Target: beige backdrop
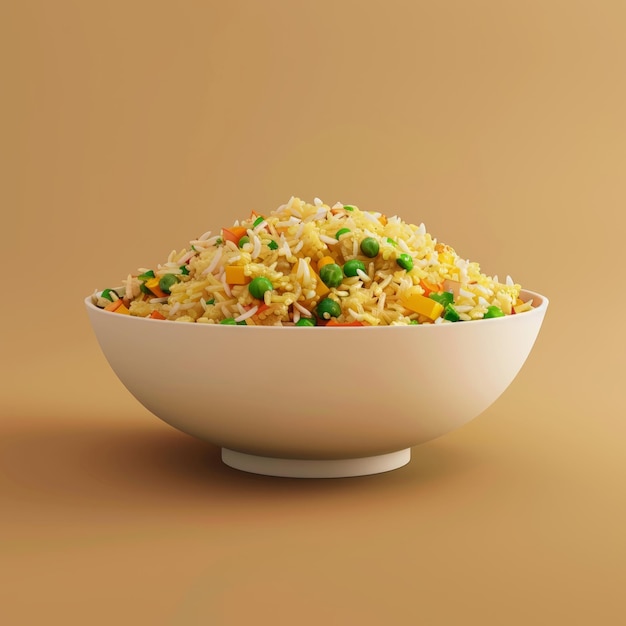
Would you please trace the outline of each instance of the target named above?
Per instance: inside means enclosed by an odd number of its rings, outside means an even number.
[[[0,423],[0,622],[10,625],[382,624],[581,625],[622,623],[626,564],[624,242],[626,186],[626,3],[609,1],[283,2],[3,0],[0,4],[0,183],[3,283]],[[384,476],[332,481],[298,481],[246,475],[221,466],[218,450],[177,433],[154,418],[131,398],[106,365],[89,326],[81,299],[141,266],[151,266],[196,235],[250,213],[274,208],[292,196],[347,202],[425,223],[430,232],[491,272],[506,275],[552,299],[543,330],[523,371],[502,398],[478,419],[456,432],[414,450],[411,465]]]

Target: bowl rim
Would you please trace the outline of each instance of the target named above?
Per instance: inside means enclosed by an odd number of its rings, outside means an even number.
[[[519,293],[526,296],[534,302],[539,301],[538,305],[521,314],[485,319],[472,320],[472,327],[475,322],[490,323],[512,323],[516,319],[526,319],[530,316],[543,316],[549,304],[549,299],[543,295],[527,289],[521,289]],[[250,333],[250,328],[261,329],[265,332],[273,332],[287,328],[309,328],[340,329],[344,331],[363,332],[380,332],[380,328],[395,329],[409,327],[408,325],[399,325],[391,326],[387,325],[355,327],[345,326],[313,326],[309,327],[283,326],[270,326],[256,325],[247,329]],[[117,314],[113,317],[132,323],[143,323],[147,322],[163,325],[164,322],[170,325],[175,324],[180,327],[206,327],[231,329],[237,327],[233,325],[215,324],[179,323],[174,320],[161,320],[144,317]],[[93,293],[83,299],[87,309],[97,313],[109,315],[110,312],[98,307],[91,300]],[[459,328],[464,327],[468,324],[436,324],[422,324],[410,326],[415,332],[415,326],[422,328],[438,327]]]

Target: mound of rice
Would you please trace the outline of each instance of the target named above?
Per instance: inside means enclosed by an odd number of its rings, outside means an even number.
[[[450,246],[440,243],[427,232],[423,223],[417,226],[380,213],[338,203],[331,207],[316,198],[312,205],[292,196],[288,203],[265,215],[255,214],[214,235],[209,231],[189,243],[191,248],[171,252],[166,262],[154,268],[140,268],[137,274],[130,274],[120,288],[95,292],[92,297],[93,304],[118,313],[184,322],[282,326],[298,324],[308,318],[316,325],[402,325],[420,323],[443,324],[489,317],[521,313],[532,308],[532,301],[524,302],[519,298],[520,287],[507,276],[504,284],[482,273],[478,264],[461,258]],[[320,277],[324,263],[342,267],[338,286],[327,286]],[[251,295],[249,287],[254,278],[264,277],[266,289],[258,298]],[[373,238],[375,255],[362,253],[361,244],[365,238]],[[330,303],[336,315],[328,315],[328,300],[334,301],[340,309]],[[346,273],[346,263],[351,261],[353,270]]]

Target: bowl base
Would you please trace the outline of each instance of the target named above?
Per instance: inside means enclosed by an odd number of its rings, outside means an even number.
[[[222,460],[226,465],[239,470],[251,473],[273,476],[297,478],[337,478],[369,475],[387,472],[401,467],[410,462],[410,448],[390,453],[368,457],[344,459],[322,459],[318,460],[302,459],[289,459],[258,456],[235,451],[222,447]]]

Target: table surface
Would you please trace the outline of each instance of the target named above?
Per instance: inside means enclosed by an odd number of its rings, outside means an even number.
[[[622,2],[424,2],[351,3],[347,2],[204,2],[34,0],[0,3],[0,187],[2,282],[0,365],[0,624],[9,626],[212,625],[358,625],[611,626],[624,623],[626,576],[626,342],[624,273],[626,102],[626,5]],[[106,363],[87,320],[82,299],[142,267],[153,267],[200,233],[286,202],[290,196],[348,202],[419,224],[491,275],[507,276],[550,298],[550,307],[535,347],[518,377],[498,401],[468,425],[413,450],[410,465],[384,475],[332,480],[281,479],[242,473],[222,465],[218,449],[177,432],[148,413],[123,388]]]

